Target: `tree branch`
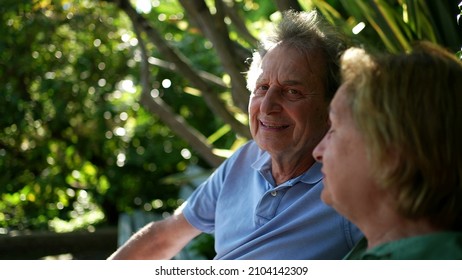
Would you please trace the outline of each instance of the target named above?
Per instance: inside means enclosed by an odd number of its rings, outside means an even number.
[[[150,84],[149,79],[150,75],[147,51],[142,37],[140,28],[138,25],[134,25],[134,29],[137,36],[142,58],[140,75],[142,87],[141,102],[151,113],[155,114],[176,134],[185,140],[196,151],[200,154],[202,158],[208,162],[213,167],[217,167],[224,159],[214,154],[213,153],[213,147],[208,143],[206,138],[199,132],[187,124],[185,120],[174,112],[160,97],[154,98],[150,97]]]
[[[232,85],[231,90],[234,104],[236,104],[241,110],[245,112],[247,111],[249,95],[246,85],[245,78],[242,73],[246,71],[245,60],[240,61],[236,59],[237,53],[233,47],[234,45],[233,41],[229,38],[229,31],[225,23],[223,8],[218,5],[222,2],[217,0],[217,14],[213,16],[203,0],[179,0],[179,1],[187,12],[191,21],[195,23],[205,36],[207,38],[211,41],[227,74],[230,75]]]
[[[162,55],[168,60],[175,64],[178,72],[187,79],[195,87],[201,92],[205,102],[212,112],[232,127],[233,131],[242,136],[250,139],[250,133],[248,127],[237,120],[227,109],[225,105],[218,97],[211,86],[203,79],[198,75],[197,70],[193,69],[187,58],[167,44],[157,30],[152,27],[148,21],[139,14],[136,11],[127,0],[119,0],[118,4],[130,18],[134,26],[140,30],[143,30],[154,44]]]
[[[252,45],[252,46],[257,47],[259,43],[258,39],[256,38],[250,33],[241,17],[236,9],[236,6],[234,5],[234,1],[229,1],[223,2],[223,0],[216,0],[224,3],[222,5],[225,11],[226,15],[230,18],[234,25],[238,33],[248,42]],[[249,53],[247,50],[247,57],[243,58],[245,59],[248,57]]]

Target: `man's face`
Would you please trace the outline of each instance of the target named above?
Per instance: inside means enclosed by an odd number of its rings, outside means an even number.
[[[251,94],[249,106],[250,127],[253,138],[262,149],[267,151],[273,156],[295,157],[306,156],[311,156],[312,151],[328,129],[327,103],[325,99],[325,89],[324,85],[325,65],[324,61],[316,52],[308,58],[296,49],[285,46],[276,46],[264,56],[260,68],[261,72],[257,80],[255,88]]]

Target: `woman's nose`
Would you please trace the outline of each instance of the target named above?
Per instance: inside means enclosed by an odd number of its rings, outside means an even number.
[[[313,156],[315,160],[322,163],[324,150],[325,148],[325,137],[322,138],[322,139],[315,148],[312,153]]]

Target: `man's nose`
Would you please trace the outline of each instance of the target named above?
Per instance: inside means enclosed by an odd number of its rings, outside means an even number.
[[[260,107],[261,112],[268,114],[281,111],[282,109],[281,103],[282,99],[282,90],[280,87],[276,86],[270,86],[265,95],[261,104],[261,109]]]

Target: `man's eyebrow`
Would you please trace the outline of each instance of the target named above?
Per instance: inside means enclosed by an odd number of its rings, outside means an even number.
[[[283,83],[285,85],[301,85],[302,83],[301,81],[297,80],[284,80]]]
[[[255,80],[258,84],[259,83],[266,82],[268,79],[266,77],[260,76]]]

